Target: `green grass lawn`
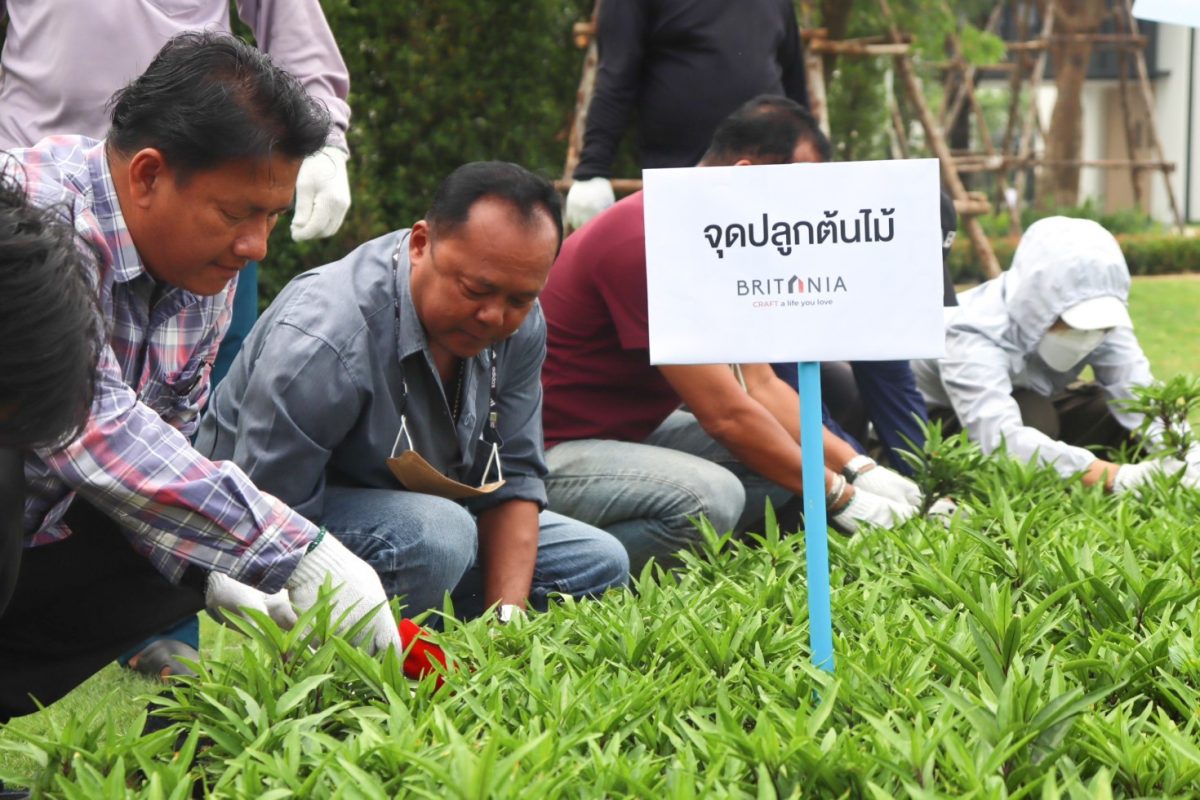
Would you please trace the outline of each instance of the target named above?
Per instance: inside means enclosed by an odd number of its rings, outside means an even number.
[[[1200,375],[1200,274],[1184,277],[1158,277],[1138,278],[1134,280],[1130,300],[1131,313],[1139,340],[1151,362],[1155,376],[1161,379],[1182,373]]]
[[[1031,796],[1056,797],[1059,785],[1099,786],[1111,781],[1117,796],[1168,796],[1200,768],[1196,718],[1180,710],[1199,700],[1200,666],[1193,636],[1199,624],[1194,500],[1129,505],[1076,489],[1064,495],[1045,474],[1014,471],[981,494],[973,519],[947,534],[924,521],[872,542],[835,541],[833,556],[840,684],[834,687],[804,668],[807,626],[798,543],[747,551],[734,563],[726,553],[679,582],[669,581],[641,594],[554,612],[499,635],[480,622],[450,632],[447,639],[479,672],[444,696],[418,693],[411,709],[389,719],[378,699],[387,678],[371,674],[372,666],[341,667],[326,647],[309,662],[272,674],[222,667],[214,673],[227,684],[295,680],[307,668],[335,675],[339,701],[361,696],[366,712],[346,711],[337,735],[358,748],[348,764],[320,762],[350,796],[372,796],[371,781],[382,781],[381,797],[409,790],[433,795],[445,776],[473,775],[474,785],[507,796],[534,793],[600,794],[686,797],[744,787],[747,796],[772,797],[807,788],[796,772],[825,776],[806,786],[817,797],[861,786],[849,796],[917,796],[927,780],[933,795],[992,797],[1032,784]],[[1158,378],[1200,370],[1200,278],[1136,278],[1130,303],[1137,331]],[[137,718],[155,684],[111,666],[59,702],[0,731],[0,774],[32,776],[38,772],[35,752],[3,749],[21,732],[56,736],[70,717],[97,713],[120,730]],[[256,746],[279,750],[242,774],[264,780],[267,760],[307,771],[313,750],[330,757],[331,740],[268,736],[262,732]],[[233,662],[244,639],[203,619],[205,655]],[[837,699],[824,711],[806,705],[817,689]],[[223,697],[223,706],[261,716],[245,699]],[[1007,621],[1024,615],[1027,628],[1006,632]],[[380,765],[412,757],[413,771]],[[237,797],[253,793],[241,783],[224,788]],[[744,639],[724,635],[729,625],[745,627]],[[389,736],[397,737],[394,754],[381,756]],[[648,717],[626,701],[644,697]],[[255,759],[250,730],[241,744]],[[1065,759],[1048,771],[1039,758]],[[1041,731],[1017,748],[1025,731]],[[524,727],[505,728],[510,715]]]

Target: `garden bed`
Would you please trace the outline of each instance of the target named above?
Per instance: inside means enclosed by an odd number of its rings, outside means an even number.
[[[1200,790],[1200,658],[1194,633],[1200,629],[1200,553],[1195,540],[1200,497],[1165,482],[1138,498],[1118,498],[1061,481],[1052,473],[996,458],[979,467],[964,503],[974,511],[945,530],[939,522],[912,520],[899,530],[833,540],[831,555],[837,669],[832,676],[810,667],[802,538],[774,530],[745,545],[714,536],[677,579],[645,571],[635,592],[614,592],[599,602],[569,603],[514,625],[454,624],[439,638],[461,666],[436,693],[430,681],[412,690],[394,662],[379,663],[335,639],[308,654],[293,633],[229,634],[196,684],[177,689],[168,705],[184,725],[145,739],[104,724],[104,714],[23,740],[10,731],[1,742],[27,757],[24,778],[57,797],[110,796],[128,785],[133,797],[186,797],[199,790],[219,797],[617,797],[1096,797],[1193,796]],[[192,732],[181,752],[175,750],[178,731]]]

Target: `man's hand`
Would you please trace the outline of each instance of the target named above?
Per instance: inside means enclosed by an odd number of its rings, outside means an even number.
[[[841,472],[855,487],[905,505],[919,507],[922,499],[920,488],[911,480],[878,464],[867,455],[857,455],[847,463]]]
[[[249,608],[267,615],[283,629],[289,630],[295,625],[297,617],[286,590],[280,590],[273,594],[267,594],[245,584],[239,582],[222,573],[211,572],[206,585],[205,596],[206,606],[210,615],[219,622],[226,623],[228,614],[248,619],[243,610]]]
[[[1200,480],[1194,473],[1189,471],[1186,462],[1170,457],[1163,457],[1142,462],[1137,464],[1125,464],[1118,468],[1113,479],[1112,492],[1119,494],[1135,490],[1147,484],[1157,475],[1174,475],[1184,472],[1180,484],[1187,488],[1200,489]]]
[[[887,498],[856,488],[852,497],[844,507],[830,517],[830,521],[838,531],[848,535],[856,533],[865,525],[869,524],[891,529],[909,518],[916,512],[916,507],[895,502]]]
[[[955,517],[968,518],[972,512],[969,506],[960,506],[950,497],[941,497],[932,503],[926,515],[927,519],[941,522],[944,528],[949,530]]]
[[[333,145],[327,145],[303,161],[297,177],[295,210],[290,230],[295,241],[300,241],[330,236],[338,230],[351,204],[351,198],[346,165],[349,153]]]
[[[375,613],[371,623],[365,630],[361,644],[371,653],[382,652],[390,645],[401,651],[401,641],[396,621],[387,603],[387,597],[378,576],[372,567],[345,548],[333,535],[326,533],[316,546],[304,555],[286,585],[291,600],[301,613],[316,603],[321,587],[328,576],[334,587],[332,614],[334,619],[343,618],[340,626],[343,630],[352,627],[367,615]]]
[[[478,517],[479,545],[479,556],[483,571],[484,605],[489,607],[495,604],[525,607],[530,590],[537,557],[540,526],[538,505],[530,501],[513,499],[483,511]]]
[[[614,204],[615,198],[611,182],[605,177],[594,177],[594,178],[573,182],[567,195],[563,220],[568,228],[575,229],[581,228],[590,219]]]

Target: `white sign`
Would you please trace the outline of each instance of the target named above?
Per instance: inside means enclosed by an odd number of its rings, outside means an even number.
[[[892,360],[943,356],[944,347],[939,175],[936,159],[648,170],[643,173],[651,364],[755,363],[842,360]]]
[[[1200,27],[1200,0],[1135,0],[1132,11],[1134,16],[1145,20],[1194,27]]]

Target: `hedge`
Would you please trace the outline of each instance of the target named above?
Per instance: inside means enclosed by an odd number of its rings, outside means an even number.
[[[321,0],[351,75],[350,175],[354,205],[340,231],[330,239],[305,243],[292,242],[287,218],[272,235],[269,258],[260,267],[260,301],[264,307],[291,277],[307,268],[336,260],[359,244],[421,218],[437,183],[455,167],[472,160],[499,159],[514,161],[552,178],[560,177],[583,54],[572,44],[571,25],[590,16],[593,0],[525,0],[511,3],[479,0]],[[1200,240],[1145,234],[1120,237],[1134,275],[1200,271]],[[981,276],[965,236],[960,236],[951,256],[951,269],[957,281],[977,280]],[[614,173],[638,175],[631,136],[627,136]],[[992,242],[1002,265],[1008,266],[1014,246],[998,238]]]
[[[261,298],[264,306],[291,277],[304,269],[337,259],[362,242],[409,224],[423,216],[436,184],[455,167],[472,160],[495,159],[514,161],[552,178],[560,177],[583,55],[572,43],[571,26],[591,14],[592,0],[524,0],[510,3],[488,0],[323,0],[322,4],[351,75],[350,177],[354,205],[340,231],[329,240],[299,244],[292,242],[286,218],[272,236],[268,259],[260,266]]]
[[[1131,274],[1136,276],[1187,273],[1200,273],[1200,237],[1189,237],[1163,233],[1120,235],[1116,237],[1126,258]],[[950,271],[956,283],[968,283],[982,280],[983,276],[968,238],[960,233],[952,247],[950,259]],[[1000,266],[1006,270],[1011,263],[1015,248],[1015,242],[1008,238],[990,239]]]

